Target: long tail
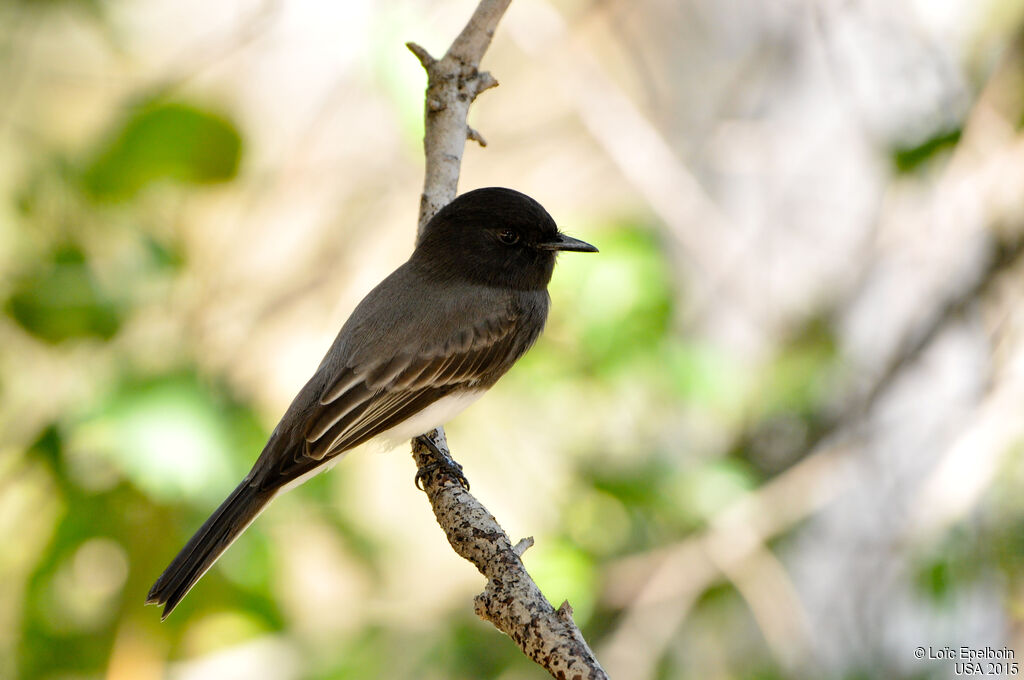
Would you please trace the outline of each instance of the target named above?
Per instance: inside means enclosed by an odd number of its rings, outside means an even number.
[[[146,604],[166,605],[160,620],[166,619],[180,601],[232,543],[255,519],[275,495],[275,490],[259,490],[249,485],[249,480],[245,479],[228,497],[206,521],[174,559],[153,585],[147,597]]]

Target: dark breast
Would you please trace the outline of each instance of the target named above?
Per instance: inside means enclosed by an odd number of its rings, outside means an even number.
[[[492,368],[480,377],[481,387],[489,388],[503,375],[528,351],[537,340],[542,332],[546,323],[550,303],[550,299],[545,289],[538,291],[516,291],[510,305],[510,312],[516,319],[507,342],[499,343],[503,356],[500,361],[495,361]]]

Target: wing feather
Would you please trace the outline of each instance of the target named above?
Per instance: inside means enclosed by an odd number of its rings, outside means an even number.
[[[319,400],[320,404],[325,405],[334,401],[349,390],[358,383],[363,381],[363,377],[354,371],[343,371],[336,382],[330,388],[326,390]]]
[[[303,421],[304,425],[294,455],[279,457],[275,485],[285,484],[319,466],[323,461],[358,445],[398,424],[461,386],[489,386],[531,345],[537,334],[526,337],[516,333],[518,318],[513,314],[501,314],[452,334],[446,342],[420,348],[418,352],[396,356],[368,365],[344,368],[336,379],[327,385]]]
[[[315,411],[310,419],[305,437],[308,442],[316,441],[339,421],[354,411],[370,402],[376,391],[363,382],[353,384],[346,392],[339,395],[333,400],[325,404]]]
[[[340,452],[359,445],[380,433],[386,431],[422,410],[446,394],[449,390],[429,388],[410,392],[391,393],[386,405],[375,409],[370,417],[360,419],[349,426],[335,441],[331,451]]]
[[[413,384],[421,379],[424,373],[432,369],[432,357],[420,356],[411,361],[406,371],[395,379],[392,386],[392,390],[407,390]]]

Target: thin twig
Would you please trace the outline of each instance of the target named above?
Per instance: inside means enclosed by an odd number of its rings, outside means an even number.
[[[470,133],[467,123],[469,107],[480,93],[497,85],[497,81],[488,73],[479,71],[479,64],[489,45],[497,25],[512,0],[482,0],[470,20],[442,59],[436,59],[423,47],[411,41],[406,46],[414,53],[427,72],[428,82],[425,100],[425,124],[424,147],[426,166],[419,218],[419,233],[438,210],[455,198],[465,142]]]

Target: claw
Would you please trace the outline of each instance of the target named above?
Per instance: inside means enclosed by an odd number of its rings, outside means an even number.
[[[462,487],[468,491],[470,487],[468,480],[464,474],[462,466],[453,459],[450,454],[442,450],[426,435],[422,435],[416,439],[429,449],[435,460],[421,467],[417,471],[414,481],[417,489],[424,490],[424,485],[426,478],[436,471],[440,471],[456,480]]]

